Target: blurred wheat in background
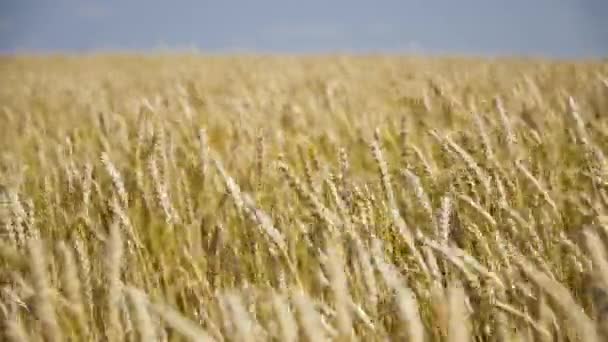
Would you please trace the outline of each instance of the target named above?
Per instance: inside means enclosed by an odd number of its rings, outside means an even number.
[[[99,55],[75,57],[1,57],[0,70],[0,340],[19,341],[297,341],[397,341],[603,341],[608,339],[608,66],[606,62],[562,62],[545,60],[393,57],[208,57],[177,55],[140,57]]]

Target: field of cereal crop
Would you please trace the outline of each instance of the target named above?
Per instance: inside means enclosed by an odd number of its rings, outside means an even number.
[[[94,55],[75,57],[0,57],[0,340],[30,341],[323,341],[604,341],[608,335],[608,62],[500,59],[346,56],[289,57],[164,55]]]

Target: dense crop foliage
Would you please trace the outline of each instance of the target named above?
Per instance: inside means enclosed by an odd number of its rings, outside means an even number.
[[[604,341],[608,334],[608,63],[499,59],[363,57],[302,57],[86,56],[80,57],[3,57],[0,61],[0,322],[1,340],[204,341],[296,340],[519,341]]]

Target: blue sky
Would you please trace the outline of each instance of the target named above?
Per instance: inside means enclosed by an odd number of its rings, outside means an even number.
[[[224,1],[166,0],[0,0],[0,52],[81,52],[101,50],[154,50],[160,48],[182,49],[192,47],[209,52],[233,52],[237,51],[289,53],[344,52],[408,52],[501,55],[539,55],[559,57],[608,57],[608,4],[608,0],[404,0],[400,1],[320,0],[297,1],[293,0],[228,0]]]

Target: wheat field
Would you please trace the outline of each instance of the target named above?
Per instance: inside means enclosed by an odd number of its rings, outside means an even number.
[[[207,56],[170,54],[153,56],[101,55],[0,57],[0,341],[270,341],[606,341],[608,335],[608,62],[564,61],[518,58],[343,56]]]

